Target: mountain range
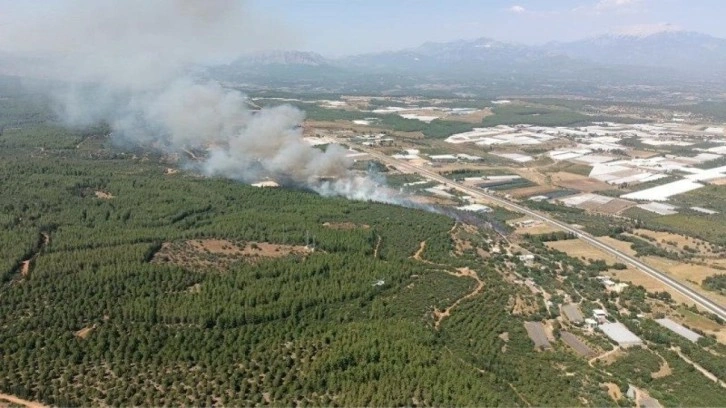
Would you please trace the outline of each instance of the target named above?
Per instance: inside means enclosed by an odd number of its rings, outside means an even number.
[[[668,31],[647,35],[607,35],[571,42],[555,42],[536,46],[508,43],[485,38],[437,43],[429,42],[414,48],[393,51],[355,55],[332,59],[313,52],[291,51],[278,51],[248,55],[229,65],[215,68],[216,73],[246,75],[263,73],[268,77],[312,77],[319,74],[331,78],[349,75],[421,75],[440,78],[463,78],[474,79],[485,76],[537,76],[545,78],[584,80],[609,80],[638,82],[683,80],[688,81],[721,81],[726,71],[726,40],[699,33],[682,31]]]

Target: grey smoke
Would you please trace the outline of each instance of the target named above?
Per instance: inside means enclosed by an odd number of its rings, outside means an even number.
[[[372,179],[351,176],[345,149],[333,144],[324,151],[312,147],[303,140],[300,125],[305,117],[301,111],[288,105],[251,112],[242,93],[222,87],[217,82],[196,80],[193,68],[207,64],[225,62],[251,51],[289,46],[291,38],[282,27],[259,13],[252,15],[244,2],[235,0],[76,0],[30,15],[0,20],[0,49],[41,59],[46,62],[41,69],[32,66],[35,74],[63,80],[68,86],[54,90],[60,114],[71,124],[89,124],[105,121],[111,125],[114,139],[171,153],[192,150],[206,152],[197,168],[206,175],[225,177],[248,182],[267,177],[288,183],[306,186],[324,195],[341,195],[351,198],[395,202],[399,199],[387,193]]]

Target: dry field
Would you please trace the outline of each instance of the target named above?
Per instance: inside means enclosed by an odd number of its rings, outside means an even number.
[[[666,272],[682,281],[688,280],[699,284],[706,278],[715,274],[724,273],[724,271],[715,269],[700,265],[689,263],[676,261],[652,256],[643,257],[643,260],[649,264]]]
[[[549,184],[546,175],[542,174],[539,170],[532,168],[526,167],[521,168],[512,168],[511,170],[516,174],[534,183],[542,186],[546,186]]]
[[[646,291],[653,293],[654,292],[668,292],[676,302],[685,304],[690,306],[694,304],[678,292],[663,284],[663,283],[640,271],[629,266],[626,270],[609,270],[606,274],[621,281],[630,283],[630,284],[644,287]]]
[[[510,191],[506,192],[515,198],[520,198],[534,196],[539,195],[543,195],[559,190],[548,186],[538,185],[536,186],[526,187],[508,190]]]
[[[618,240],[619,239],[612,238],[608,236],[604,236],[600,237],[597,237],[598,240],[628,255],[635,256],[636,252],[631,249],[631,243]]]
[[[570,239],[568,240],[564,240],[548,242],[545,244],[550,248],[555,249],[559,251],[567,253],[571,257],[584,259],[603,260],[609,263],[613,263],[617,262],[615,257],[596,248],[579,239]]]
[[[598,207],[596,211],[609,214],[617,214],[623,211],[636,205],[636,203],[631,201],[616,198],[605,204]]]
[[[699,252],[703,255],[713,255],[712,251],[710,251],[711,245],[709,242],[688,236],[671,233],[667,232],[653,231],[645,229],[637,229],[633,231],[636,236],[640,235],[647,236],[656,240],[654,243],[661,247],[674,250],[682,251],[685,246],[692,248],[699,248]]]
[[[675,278],[681,283],[687,286],[702,295],[720,304],[726,304],[726,297],[711,291],[706,290],[700,286],[701,281],[707,277],[719,273],[723,273],[724,271],[717,270],[703,266],[680,262],[651,256],[641,258],[643,261]]]
[[[656,279],[630,266],[624,270],[610,270],[607,274],[621,281],[643,286],[648,292],[665,291],[671,294],[672,298],[677,302],[690,305],[694,304],[678,292],[670,288]],[[549,247],[567,253],[569,256],[586,259],[603,260],[611,264],[618,262],[616,257],[591,246],[581,240],[573,239],[545,243]],[[600,237],[601,242],[609,243],[629,254],[633,253],[628,243],[618,241],[608,237]],[[661,269],[665,272],[669,272],[660,264],[651,262],[650,257],[646,257],[642,260],[654,267]],[[701,288],[696,285],[690,284],[682,279],[678,279],[683,283],[697,290],[701,293],[706,294]],[[719,296],[712,293],[710,297]],[[657,261],[661,258],[655,258]]]
[[[556,172],[551,175],[552,184],[565,188],[586,192],[590,192],[608,190],[613,188],[609,184],[581,175],[565,172]]]
[[[713,321],[684,308],[680,308],[677,310],[678,316],[673,320],[677,320],[687,326],[693,328],[701,330],[708,334],[714,334],[719,342],[726,344],[726,326],[717,323]]]
[[[535,224],[531,226],[524,226],[516,227],[515,233],[521,235],[527,234],[534,235],[549,233],[553,232],[560,231],[560,229],[548,223],[545,223],[540,221]],[[518,223],[533,219],[526,216],[521,218],[508,221],[507,223],[512,226],[514,226]]]

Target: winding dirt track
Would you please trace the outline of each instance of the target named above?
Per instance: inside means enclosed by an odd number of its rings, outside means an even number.
[[[452,310],[462,302],[480,293],[484,287],[484,282],[481,280],[476,272],[468,268],[459,268],[456,273],[447,271],[447,273],[457,277],[469,277],[476,280],[477,284],[473,291],[465,295],[457,300],[451,305],[442,311],[437,309],[434,310],[434,327],[438,330],[442,320],[450,315]]]
[[[31,262],[36,258],[43,249],[50,241],[50,237],[46,232],[41,233],[42,237],[42,241],[39,246],[37,250],[27,259],[21,262],[19,269],[19,271],[22,277],[26,277],[29,275],[30,271]]]
[[[21,399],[17,397],[11,395],[5,394],[0,393],[0,407],[4,407],[9,406],[6,402],[23,406],[30,408],[46,408],[47,406],[42,404],[38,402]]]
[[[382,239],[382,238],[379,234],[377,237],[377,241],[375,246],[374,251],[373,257],[377,259],[379,254],[379,250]]]
[[[416,260],[428,263],[429,262],[421,258],[426,245],[426,241],[421,241],[419,247],[419,248],[416,252],[412,257]]]

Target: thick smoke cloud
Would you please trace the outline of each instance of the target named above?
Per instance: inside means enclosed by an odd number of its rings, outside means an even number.
[[[307,186],[325,195],[343,195],[350,198],[395,201],[390,195],[382,193],[377,184],[370,179],[351,177],[348,171],[350,164],[342,147],[333,145],[323,151],[310,147],[302,138],[303,113],[292,107],[284,106],[253,112],[248,109],[243,95],[213,82],[197,80],[192,67],[229,61],[246,52],[292,45],[284,29],[258,13],[251,15],[243,2],[234,0],[81,0],[60,3],[53,8],[0,23],[0,49],[37,58],[44,62],[41,74],[63,80],[68,86],[54,91],[59,111],[68,122],[75,124],[89,124],[105,121],[112,126],[114,138],[119,141],[169,152],[206,151],[196,166],[203,174],[248,181],[269,177],[285,183]]]

